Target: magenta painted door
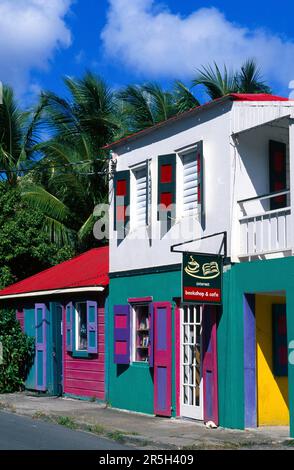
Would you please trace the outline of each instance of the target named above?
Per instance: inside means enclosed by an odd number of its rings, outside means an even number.
[[[217,307],[213,306],[204,306],[202,319],[203,331],[203,374],[204,396],[204,422],[211,421],[218,425],[218,402],[217,355]]]
[[[154,311],[154,414],[162,416],[171,416],[171,369],[172,365],[171,342],[171,307],[170,303],[164,302],[153,303]]]

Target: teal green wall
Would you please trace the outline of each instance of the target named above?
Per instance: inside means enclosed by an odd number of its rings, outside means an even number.
[[[160,273],[116,278],[110,280],[109,311],[109,401],[112,406],[118,408],[153,414],[154,410],[153,405],[153,370],[146,364],[131,364],[128,366],[114,364],[113,357],[113,306],[121,304],[126,305],[128,298],[152,296],[154,302],[164,301],[171,302],[173,307],[172,312],[172,349],[173,353],[172,360],[172,403],[173,415],[175,415],[175,349],[174,320],[174,310],[175,304],[172,297],[180,297],[181,293],[181,274],[179,270],[174,272]]]
[[[244,349],[243,298],[243,294],[248,293],[286,291],[287,327],[288,343],[294,339],[294,257],[284,258],[243,263],[232,265],[231,269],[224,273],[223,309],[218,328],[218,372],[219,394],[219,414],[221,426],[233,428],[244,428]],[[294,438],[294,365],[290,363],[288,372],[289,382],[290,433]]]

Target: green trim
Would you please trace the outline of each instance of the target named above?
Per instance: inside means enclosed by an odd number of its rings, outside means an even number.
[[[129,365],[132,367],[139,368],[148,368],[149,370],[149,366],[150,367],[148,363],[138,362],[133,362]]]
[[[80,351],[74,350],[72,353],[72,357],[79,358],[79,357],[82,358],[91,358],[92,354],[90,354],[86,351]]]
[[[127,277],[134,276],[145,275],[161,273],[165,273],[177,271],[181,271],[182,265],[180,264],[174,264],[170,265],[165,265],[154,267],[138,269],[131,270],[125,271],[121,271],[110,273],[109,274],[109,278],[111,279]]]

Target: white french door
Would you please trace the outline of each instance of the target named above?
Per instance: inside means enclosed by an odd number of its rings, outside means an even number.
[[[202,305],[184,305],[181,310],[181,395],[180,399],[181,407],[181,416],[196,419],[203,420],[203,390],[202,367]]]

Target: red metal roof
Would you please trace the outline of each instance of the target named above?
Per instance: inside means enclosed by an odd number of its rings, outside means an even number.
[[[109,285],[109,279],[108,275],[109,269],[109,247],[94,248],[82,254],[62,263],[41,272],[14,284],[0,291],[0,296],[11,295],[17,295],[25,293],[61,289],[82,287],[105,286]]]
[[[267,94],[246,94],[232,93],[208,102],[202,105],[194,107],[189,110],[171,117],[172,118],[167,119],[147,128],[129,135],[111,143],[103,147],[105,150],[113,148],[124,144],[124,143],[149,133],[174,121],[176,121],[188,116],[189,115],[200,111],[212,106],[229,100],[234,101],[250,101],[261,102],[284,101],[291,101],[287,98],[275,95]]]

